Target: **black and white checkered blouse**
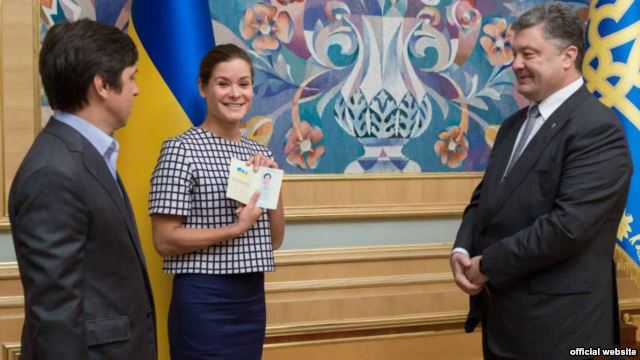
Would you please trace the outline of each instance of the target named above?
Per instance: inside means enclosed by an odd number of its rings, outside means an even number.
[[[231,157],[247,160],[256,153],[260,152],[271,158],[272,154],[268,149],[244,137],[239,142],[231,142],[200,128],[192,128],[183,134],[165,141],[162,147],[158,162],[151,178],[151,190],[149,204],[149,214],[183,215],[183,225],[187,228],[219,228],[235,222],[237,202],[226,197],[230,161]],[[164,257],[164,272],[169,273],[231,274],[270,271],[274,271],[274,262],[268,213],[266,209],[253,227],[239,237],[186,254]]]

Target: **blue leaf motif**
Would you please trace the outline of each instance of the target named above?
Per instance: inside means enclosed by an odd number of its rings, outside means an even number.
[[[339,97],[335,103],[333,110],[334,116],[336,120],[339,125],[345,132],[351,136],[355,136],[353,124],[351,120],[347,114],[347,105],[343,97]]]
[[[383,89],[373,98],[369,108],[371,127],[370,134],[378,138],[385,138],[394,137],[396,128],[398,110],[396,101],[392,97],[387,91]]]
[[[353,125],[357,137],[364,137],[368,135],[369,131],[367,123],[367,112],[368,108],[366,100],[362,92],[359,88],[350,98],[347,104],[347,118]]]
[[[398,126],[397,133],[400,137],[407,138],[410,136],[413,126],[417,122],[422,122],[421,118],[425,116],[420,110],[416,101],[412,94],[408,93],[402,99],[398,108]]]

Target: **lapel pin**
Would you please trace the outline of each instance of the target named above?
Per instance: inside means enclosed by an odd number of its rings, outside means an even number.
[[[554,128],[555,127],[557,123],[553,122],[555,123],[552,123],[551,128]]]

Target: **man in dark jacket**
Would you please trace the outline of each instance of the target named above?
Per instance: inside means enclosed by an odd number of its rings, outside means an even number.
[[[568,358],[572,348],[611,348],[615,345],[618,321],[613,253],[618,226],[624,210],[632,169],[630,157],[624,133],[614,114],[587,91],[580,72],[584,50],[583,23],[568,5],[549,3],[522,14],[512,26],[513,70],[516,77],[518,92],[531,101],[530,105],[506,119],[498,133],[484,177],[464,213],[451,258],[451,265],[457,285],[472,297],[466,328],[470,332],[481,320],[483,327],[483,349],[487,359],[553,359]]]
[[[155,315],[150,284],[129,199],[115,168],[118,145],[112,134],[115,130],[125,125],[130,112],[133,98],[138,92],[134,77],[138,55],[134,44],[128,36],[114,27],[85,19],[72,23],[57,24],[50,29],[43,42],[39,64],[43,85],[50,104],[56,112],[36,139],[23,161],[13,181],[9,196],[9,213],[16,253],[25,295],[25,320],[22,337],[21,359],[156,359]]]

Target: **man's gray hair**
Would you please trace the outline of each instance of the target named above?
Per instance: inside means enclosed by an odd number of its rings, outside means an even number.
[[[551,2],[533,8],[524,13],[512,24],[511,29],[516,33],[523,30],[543,23],[543,35],[545,39],[552,40],[556,43],[558,49],[563,50],[570,46],[575,46],[578,51],[575,63],[576,67],[580,73],[584,55],[585,40],[584,37],[584,25],[581,19],[569,5],[557,2]]]

